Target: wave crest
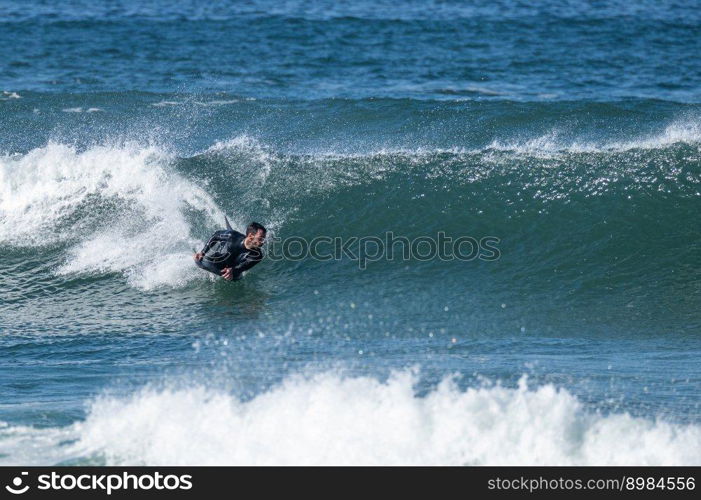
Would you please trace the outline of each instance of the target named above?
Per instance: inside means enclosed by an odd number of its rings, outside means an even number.
[[[416,373],[397,372],[384,383],[370,377],[344,377],[328,372],[309,378],[295,375],[271,390],[245,402],[225,393],[199,388],[160,390],[148,389],[125,399],[104,397],[93,402],[87,420],[75,428],[80,436],[73,453],[104,456],[109,464],[183,465],[188,464],[411,464],[531,465],[546,464],[571,465],[647,465],[700,464],[701,428],[693,425],[681,425],[635,418],[625,414],[602,415],[588,412],[573,394],[550,385],[529,389],[524,377],[516,389],[497,386],[460,390],[450,377],[423,398],[415,394]]]

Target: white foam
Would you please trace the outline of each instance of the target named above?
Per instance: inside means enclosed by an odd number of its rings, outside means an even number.
[[[660,134],[638,140],[612,144],[613,149],[627,150],[634,149],[654,149],[666,147],[678,143],[683,143],[697,145],[701,142],[701,123],[693,121],[679,121],[671,124]]]
[[[68,454],[68,443],[76,438],[75,425],[61,428],[36,428],[29,426],[11,426],[4,422],[0,421],[0,465],[24,465],[55,464],[67,458]]]
[[[345,377],[333,372],[310,377],[292,376],[278,386],[245,402],[225,392],[200,387],[177,389],[145,389],[127,398],[101,397],[91,403],[87,420],[61,430],[50,430],[45,441],[52,446],[50,436],[59,435],[76,441],[61,452],[67,457],[103,457],[108,464],[182,465],[275,464],[356,464],[633,465],[701,464],[701,427],[631,417],[626,414],[602,415],[590,412],[568,391],[549,385],[529,389],[524,378],[516,389],[493,386],[460,390],[452,379],[446,379],[434,390],[420,398],[415,393],[416,374],[401,371],[384,383],[369,377]],[[36,449],[42,454],[24,463],[55,461],[56,452],[43,458],[44,451]],[[4,462],[18,463],[11,452]],[[22,443],[31,448],[31,439]]]
[[[264,185],[272,170],[272,164],[274,160],[274,156],[265,145],[256,139],[246,134],[243,134],[224,141],[217,141],[211,146],[204,151],[204,154],[227,154],[231,152],[240,152],[248,155],[248,162],[252,161],[257,163],[257,171],[256,169],[257,180],[260,185]]]
[[[560,143],[557,139],[557,131],[552,131],[544,135],[529,139],[506,142],[499,140],[495,140],[487,146],[486,150],[492,150],[514,152],[529,155],[537,155],[546,154],[548,155],[566,150],[571,150],[575,146],[579,152],[581,150],[579,145],[570,144],[566,146]]]
[[[217,99],[209,101],[178,101],[166,100],[151,104],[152,106],[157,107],[177,106],[186,105],[190,103],[201,106],[205,107],[218,106],[228,105],[238,103],[242,101],[239,99],[222,99],[216,100]],[[251,99],[245,99],[248,100],[253,100]]]
[[[212,106],[219,106],[232,104],[240,102],[240,100],[238,99],[230,99],[228,100],[223,100],[201,101],[194,102],[198,105],[207,107]]]
[[[0,100],[18,99],[22,98],[21,97],[18,93],[9,91],[3,91],[2,96],[1,98],[0,96]]]
[[[269,157],[268,148],[257,139],[246,134],[242,134],[223,141],[217,141],[211,146],[206,149],[204,153],[218,153],[230,151],[239,151],[253,152],[263,156],[263,158],[268,159]]]
[[[495,140],[487,146],[487,150],[515,152],[519,154],[550,156],[559,153],[582,153],[623,152],[638,149],[662,149],[678,143],[683,143],[691,145],[697,145],[701,143],[701,123],[694,121],[679,121],[670,124],[660,133],[626,141],[616,141],[603,143],[591,141],[582,142],[574,140],[567,141],[560,139],[560,134],[555,130],[540,136],[521,140],[507,141]]]
[[[81,113],[85,112],[87,113],[100,112],[105,111],[100,108],[93,107],[87,108],[77,107],[73,107],[75,108],[66,108],[62,110],[63,112],[70,113]]]
[[[157,107],[176,106],[180,105],[185,104],[185,102],[171,101],[165,100],[155,103],[153,103],[152,106]]]
[[[189,209],[201,212],[213,222],[221,224],[223,213],[212,199],[203,189],[173,172],[168,167],[171,156],[159,148],[134,145],[98,146],[82,151],[63,144],[51,143],[26,154],[0,157],[0,242],[20,246],[33,246],[68,242],[73,244],[65,263],[56,271],[61,274],[78,273],[122,273],[136,286],[147,289],[163,285],[177,286],[197,275],[193,266],[185,264],[193,249],[203,243],[192,237],[185,211]]]

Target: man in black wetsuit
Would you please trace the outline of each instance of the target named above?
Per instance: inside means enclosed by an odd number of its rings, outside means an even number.
[[[221,276],[227,280],[238,280],[242,277],[242,273],[255,265],[263,259],[263,253],[260,248],[263,244],[267,231],[261,224],[254,222],[248,225],[245,236],[234,230],[226,220],[227,229],[215,232],[201,252],[194,254],[195,263],[201,268]]]

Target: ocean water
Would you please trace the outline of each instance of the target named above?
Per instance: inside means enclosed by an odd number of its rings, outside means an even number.
[[[427,2],[423,1],[285,2],[45,1],[0,2],[0,418],[0,464],[595,464],[701,464],[701,30],[701,12],[696,1]],[[496,238],[497,259],[377,258],[362,264],[345,254],[338,259],[267,259],[236,284],[217,279],[193,266],[191,256],[223,222],[225,214],[239,230],[254,219],[270,228],[270,239],[383,236]]]

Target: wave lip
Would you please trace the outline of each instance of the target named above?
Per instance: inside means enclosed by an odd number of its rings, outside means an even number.
[[[626,152],[637,149],[648,150],[663,149],[679,143],[690,145],[701,145],[701,125],[694,121],[670,123],[661,133],[626,141],[597,142],[593,141],[565,141],[560,139],[560,134],[555,130],[537,137],[521,140],[504,141],[496,139],[487,146],[486,150],[513,152],[524,155],[551,155],[561,153],[593,153]]]
[[[224,213],[218,203],[237,199],[231,219],[240,228],[251,215],[263,219],[275,231],[294,213],[316,223],[324,219],[308,208],[333,193],[338,207],[345,203],[354,208],[355,201],[344,194],[350,188],[362,185],[391,186],[388,196],[396,196],[397,207],[410,209],[411,196],[441,193],[440,203],[464,203],[455,197],[459,191],[471,195],[470,205],[496,206],[516,198],[523,209],[541,209],[543,204],[556,200],[580,200],[607,193],[615,209],[638,193],[654,196],[675,196],[682,204],[698,196],[698,165],[695,160],[701,140],[701,129],[696,121],[674,122],[657,135],[623,142],[595,143],[562,141],[556,132],[515,143],[494,140],[488,147],[470,149],[429,147],[332,150],[281,151],[245,133],[210,145],[192,157],[178,158],[161,147],[132,144],[106,144],[83,149],[52,142],[23,154],[0,155],[0,245],[15,247],[63,246],[56,271],[61,275],[119,273],[137,288],[150,289],[163,285],[181,286],[198,276],[188,254],[201,245],[202,228],[220,226]],[[518,162],[514,159],[547,158],[541,161]],[[621,152],[637,148],[651,151]],[[667,212],[655,212],[656,220]],[[495,219],[496,231],[503,222]]]
[[[77,440],[70,454],[98,457],[111,464],[185,465],[355,464],[532,465],[674,465],[701,463],[701,427],[694,425],[680,425],[637,418],[624,414],[603,415],[589,412],[571,393],[550,385],[529,389],[524,377],[515,390],[498,386],[460,390],[452,379],[446,379],[425,397],[417,397],[413,388],[417,377],[410,372],[398,372],[384,383],[369,377],[346,378],[330,372],[308,378],[293,375],[279,386],[245,403],[229,394],[196,387],[181,389],[146,389],[125,399],[105,397],[94,400],[86,421],[75,425]]]

